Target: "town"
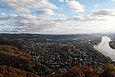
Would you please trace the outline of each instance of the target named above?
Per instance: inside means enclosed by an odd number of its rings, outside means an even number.
[[[81,40],[83,41],[79,40],[65,40],[61,41],[57,40],[50,40],[30,41],[31,42],[27,45],[23,45],[26,47],[28,53],[37,60],[39,61],[46,66],[51,69],[53,74],[55,74],[57,72],[61,73],[63,72],[67,72],[68,70],[69,69],[73,67],[78,65],[81,66],[86,66],[94,68],[96,68],[112,61],[110,59],[109,57],[106,57],[97,51],[93,48],[93,45],[99,42],[101,40],[97,39],[99,40]]]

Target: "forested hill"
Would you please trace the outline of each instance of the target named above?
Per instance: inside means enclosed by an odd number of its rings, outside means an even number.
[[[81,35],[49,35],[35,34],[0,34],[1,37],[14,38],[22,38],[27,39],[38,38],[51,39],[57,39],[70,38],[75,38]]]
[[[53,35],[45,34],[0,34],[0,37],[13,38],[15,38],[20,39],[18,38],[25,39],[58,39],[56,40],[61,39],[73,39],[77,38],[82,39],[80,38],[86,39],[84,38],[88,39],[91,38],[89,39],[93,39],[97,37],[98,38],[102,35],[94,36],[92,38],[92,35],[84,34],[78,34],[64,35],[55,35],[51,34]]]

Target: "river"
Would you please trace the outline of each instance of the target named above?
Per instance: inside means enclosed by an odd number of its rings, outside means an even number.
[[[114,61],[115,61],[115,49],[112,49],[109,45],[109,43],[111,40],[112,39],[106,36],[103,36],[101,42],[97,45],[94,46],[94,48],[106,56],[109,57]]]

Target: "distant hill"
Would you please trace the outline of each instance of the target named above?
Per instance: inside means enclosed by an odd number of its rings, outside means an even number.
[[[75,38],[79,36],[82,36],[80,35],[51,35],[37,34],[0,34],[0,37],[15,38],[19,38],[28,39],[38,38],[49,39],[64,39],[67,38],[65,39],[70,38]]]
[[[76,38],[79,39],[92,39],[90,40],[94,39],[93,40],[96,38],[100,38],[102,36],[100,35],[95,35],[91,34],[93,35],[85,34],[78,34],[64,35],[57,35],[43,34],[0,34],[0,37],[4,38],[2,37],[11,38],[15,39],[13,38],[18,39],[46,39],[57,40],[61,40],[59,39],[64,40],[66,39],[71,40],[75,40]]]

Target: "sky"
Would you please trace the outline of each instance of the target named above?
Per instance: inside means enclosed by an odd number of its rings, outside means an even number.
[[[23,33],[42,34],[76,34],[85,33],[83,34],[90,33],[115,33],[115,0],[0,0],[0,33]]]

